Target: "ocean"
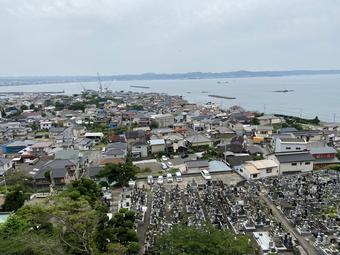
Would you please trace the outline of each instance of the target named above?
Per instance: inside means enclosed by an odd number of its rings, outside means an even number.
[[[248,110],[255,110],[263,112],[267,114],[277,113],[304,117],[305,118],[313,118],[317,116],[324,121],[332,122],[335,116],[335,121],[340,122],[340,75],[311,75],[305,76],[265,77],[243,78],[217,79],[199,79],[177,80],[125,81],[110,81],[102,82],[103,88],[107,88],[114,91],[128,91],[149,92],[166,93],[172,95],[181,95],[190,102],[202,104],[209,102],[214,102],[224,109],[234,105],[238,105]],[[64,90],[66,94],[76,94],[82,91],[83,86],[87,89],[99,89],[98,82],[84,82],[77,83],[38,84],[19,86],[4,86],[0,87],[0,92],[17,91],[25,91],[29,92],[38,91],[59,91]],[[209,97],[210,94],[222,96],[234,97],[237,99],[225,99]],[[277,90],[292,90],[291,92],[283,93],[273,92]],[[145,86],[150,89],[132,87],[129,86]]]

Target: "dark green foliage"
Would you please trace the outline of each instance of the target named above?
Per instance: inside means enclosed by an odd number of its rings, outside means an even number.
[[[246,235],[235,235],[228,231],[217,230],[211,227],[196,228],[184,226],[177,226],[159,238],[156,248],[158,253],[162,255],[175,255],[179,254],[184,255],[212,255],[216,254],[230,255],[253,254],[255,253],[255,249],[252,243]]]
[[[154,120],[152,121],[151,122],[149,126],[152,130],[153,129],[159,128],[159,124],[155,121]]]
[[[104,168],[98,175],[98,177],[107,177],[110,184],[111,183],[115,183],[116,186],[120,186],[121,187],[127,185],[128,181],[131,179],[135,179],[135,176],[139,168],[131,163],[133,162],[129,160],[125,163],[113,164],[112,163],[108,164],[106,164]]]
[[[0,254],[13,255],[40,255],[55,254],[78,255],[111,254],[137,254],[139,250],[138,239],[136,233],[133,228],[135,219],[134,213],[127,210],[122,210],[110,220],[107,216],[107,206],[100,201],[100,188],[96,183],[88,179],[80,179],[67,186],[65,191],[57,195],[53,195],[41,204],[30,205],[26,205],[17,210],[15,214],[11,216],[5,224],[0,225]]]
[[[21,188],[17,186],[15,189],[7,194],[6,195],[5,201],[2,207],[3,211],[5,211],[9,212],[18,210],[24,203],[25,201],[28,197]]]
[[[21,111],[28,110],[28,107],[25,105],[21,105],[20,108]]]
[[[58,111],[59,111],[63,110],[65,106],[64,103],[57,101],[54,106],[55,106],[55,110]]]
[[[65,192],[65,194],[69,196],[74,200],[79,199],[77,198],[81,197],[85,199],[93,206],[100,195],[100,188],[97,184],[97,183],[89,179],[85,178],[81,178],[80,180],[76,180],[71,183]]]
[[[209,160],[223,158],[223,152],[218,150],[214,148],[208,147],[204,153],[203,152],[203,156],[202,159]]]
[[[79,110],[84,111],[85,109],[85,104],[82,102],[75,102],[73,103],[69,106],[70,111],[71,110]]]
[[[253,155],[251,156],[252,160],[256,161],[257,160],[262,160],[265,158],[261,155]]]
[[[280,114],[275,114],[275,116],[279,117],[283,117],[288,125],[288,126],[292,126],[292,124],[306,124],[319,125],[320,123],[320,121],[317,115],[314,119],[309,119],[301,118],[293,116],[289,116]]]
[[[133,110],[140,111],[144,110],[144,109],[143,105],[132,105],[128,107],[129,110]]]
[[[251,124],[254,125],[259,125],[260,123],[259,119],[257,119],[259,118],[255,116],[251,121]]]

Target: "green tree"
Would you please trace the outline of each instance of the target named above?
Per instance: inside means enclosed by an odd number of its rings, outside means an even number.
[[[85,109],[85,104],[82,102],[75,102],[73,103],[69,106],[70,111],[71,110],[79,110],[84,111]]]
[[[116,186],[120,186],[121,187],[127,185],[128,181],[131,179],[135,179],[135,176],[138,171],[138,167],[132,164],[132,161],[129,160],[125,163],[114,164],[110,163],[105,165],[104,169],[99,172],[98,177],[107,177],[110,184],[111,183],[115,183]]]
[[[159,128],[159,123],[154,120],[152,120],[149,126],[151,129],[155,129]]]
[[[27,198],[27,196],[24,192],[23,189],[17,186],[16,186],[13,191],[12,191],[7,194],[6,195],[4,203],[2,207],[3,209],[3,211],[7,211],[9,212],[18,210],[24,203]]]
[[[235,235],[228,231],[217,230],[209,226],[200,228],[196,228],[184,226],[177,226],[159,238],[156,247],[156,252],[162,255],[176,255],[174,254],[193,255],[219,254],[228,255],[255,254],[255,250],[254,246],[249,237],[242,235]]]
[[[94,206],[97,200],[101,193],[100,188],[95,181],[85,178],[81,178],[81,179],[73,181],[68,187],[65,192],[65,195],[69,195],[71,198],[76,199],[80,197],[82,197],[88,201],[91,205],[92,206]]]
[[[21,111],[28,110],[28,107],[25,105],[21,105],[20,108]]]
[[[59,111],[63,110],[65,106],[64,103],[58,101],[54,103],[56,104],[53,106],[55,106],[55,110],[58,111]]]
[[[260,122],[257,116],[256,116],[251,120],[251,124],[254,125],[259,125],[260,123]]]

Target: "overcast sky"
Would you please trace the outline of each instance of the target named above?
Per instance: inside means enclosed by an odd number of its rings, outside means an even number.
[[[0,75],[95,75],[97,71],[103,74],[124,74],[128,73],[209,71],[213,72],[243,70],[331,69],[340,69],[340,1],[336,0],[0,0]]]

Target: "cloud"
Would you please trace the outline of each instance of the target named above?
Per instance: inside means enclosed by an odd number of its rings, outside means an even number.
[[[315,69],[330,68],[339,68],[340,54],[338,49],[340,34],[339,22],[340,2],[333,0],[301,0],[297,1],[263,0],[171,0],[0,0],[0,32],[2,36],[0,43],[0,71],[0,75],[27,74],[92,74],[98,71],[109,74],[124,73],[158,72],[213,71],[222,71],[244,69],[259,70],[307,68]]]

